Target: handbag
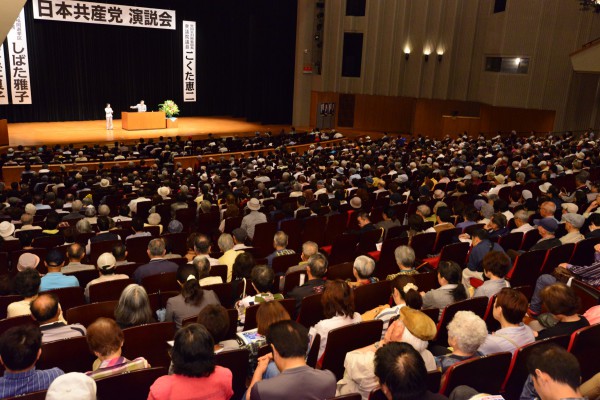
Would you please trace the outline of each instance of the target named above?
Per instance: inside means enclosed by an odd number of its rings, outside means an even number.
[[[569,282],[570,279],[575,278],[576,278],[576,275],[569,271],[568,269],[560,267],[556,267],[553,272],[552,275],[554,277],[560,282],[565,283]]]

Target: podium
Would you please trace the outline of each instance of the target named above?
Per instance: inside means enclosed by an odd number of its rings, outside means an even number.
[[[0,119],[0,145],[8,145],[9,143],[7,119]]]
[[[159,111],[157,112],[122,112],[122,128],[125,130],[138,130],[161,129],[166,129],[166,117],[165,112]]]

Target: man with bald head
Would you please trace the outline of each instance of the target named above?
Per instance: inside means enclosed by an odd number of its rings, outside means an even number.
[[[85,248],[77,243],[73,243],[68,247],[66,255],[68,259],[68,263],[62,269],[62,273],[71,273],[79,271],[89,270],[93,270],[95,269],[94,265],[84,264],[81,262],[85,255]]]
[[[61,310],[58,301],[58,297],[52,293],[42,293],[31,304],[31,314],[36,321],[40,324],[40,329],[42,332],[42,343],[50,342],[74,337],[85,336],[86,332],[85,327],[80,324],[74,324],[68,325],[60,321]]]

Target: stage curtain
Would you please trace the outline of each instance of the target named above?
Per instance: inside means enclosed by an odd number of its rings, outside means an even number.
[[[110,102],[117,118],[143,98],[151,111],[166,99],[175,99],[182,111],[181,116],[233,116],[267,124],[286,124],[291,122],[292,111],[296,18],[296,0],[186,0],[102,1],[106,3],[172,9],[177,10],[177,29],[173,31],[37,20],[33,19],[31,0],[25,6],[33,104],[0,106],[0,118],[6,118],[11,122],[60,121],[103,119],[105,103]],[[181,23],[183,19],[197,21],[197,103],[183,103]]]

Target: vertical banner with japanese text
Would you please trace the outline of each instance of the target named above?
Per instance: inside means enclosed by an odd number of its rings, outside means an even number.
[[[7,38],[9,58],[12,102],[14,104],[32,104],[30,81],[29,65],[24,10],[21,11],[12,28],[8,33]]]
[[[3,45],[0,45],[0,105],[4,105],[9,104],[7,83],[6,74],[4,55],[4,49]]]
[[[184,102],[196,102],[196,22],[192,21],[183,21],[183,92]]]

